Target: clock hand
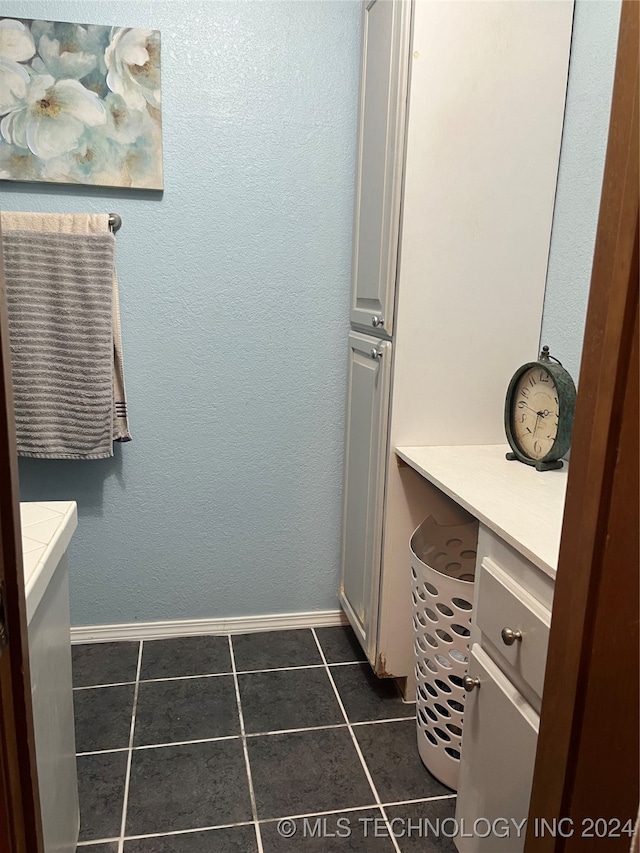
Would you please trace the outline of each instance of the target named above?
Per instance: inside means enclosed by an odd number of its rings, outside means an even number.
[[[535,436],[538,424],[541,416],[541,412],[538,412],[536,417],[536,421],[534,427],[532,435],[532,439],[536,437]]]

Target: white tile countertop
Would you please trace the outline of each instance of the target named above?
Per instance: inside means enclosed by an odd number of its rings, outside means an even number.
[[[567,462],[562,469],[542,472],[517,461],[508,461],[504,456],[510,448],[506,445],[481,445],[477,446],[450,446],[398,447],[395,451],[398,456],[460,505],[548,575],[555,579],[557,567],[567,481]]]
[[[73,501],[56,501],[54,502],[24,502],[20,504],[27,621],[29,623],[42,598],[55,569],[66,550],[77,526],[77,504]]]

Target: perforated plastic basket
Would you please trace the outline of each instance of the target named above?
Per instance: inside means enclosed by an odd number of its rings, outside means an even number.
[[[439,525],[431,515],[414,532],[410,541],[414,636],[417,688],[417,733],[419,754],[427,769],[444,784],[456,791],[459,771],[465,694],[462,681],[467,671],[478,527],[476,522],[459,525]]]

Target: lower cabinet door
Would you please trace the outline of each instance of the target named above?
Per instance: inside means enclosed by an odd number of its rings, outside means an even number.
[[[456,816],[456,845],[460,853],[521,853],[524,847],[539,723],[538,715],[481,648],[475,643],[471,651],[468,675],[480,683],[467,695],[464,715],[462,749]]]
[[[375,660],[376,621],[380,573],[385,466],[390,385],[391,343],[352,331],[349,337],[349,355],[344,507],[342,549],[342,580],[340,594],[342,604],[370,660]]]

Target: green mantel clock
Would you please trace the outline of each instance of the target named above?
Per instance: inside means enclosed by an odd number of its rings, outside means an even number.
[[[550,356],[548,346],[544,346],[538,360],[522,365],[515,373],[510,381],[505,400],[504,418],[506,435],[513,452],[506,453],[506,459],[515,460],[533,466],[539,471],[563,468],[562,458],[570,448],[576,397],[576,388],[570,375],[557,360]]]

